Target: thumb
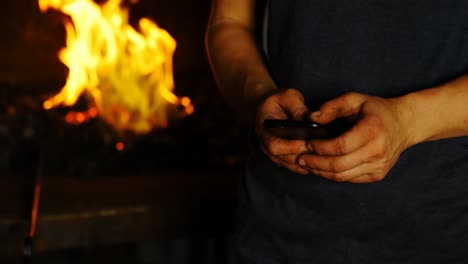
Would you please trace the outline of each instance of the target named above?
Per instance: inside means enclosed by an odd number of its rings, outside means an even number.
[[[307,117],[307,114],[309,111],[304,102],[304,98],[302,94],[298,91],[294,89],[288,89],[283,93],[281,97],[280,104],[281,106],[284,110],[292,119],[297,120],[301,120]]]
[[[331,122],[339,118],[351,116],[356,114],[360,111],[361,105],[367,100],[368,96],[358,93],[351,92],[342,95],[325,103],[321,106],[319,111],[315,111],[308,116],[311,120],[322,124],[326,124]]]

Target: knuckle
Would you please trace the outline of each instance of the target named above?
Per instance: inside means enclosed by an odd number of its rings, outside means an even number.
[[[330,169],[334,172],[341,172],[345,170],[344,166],[342,162],[338,160],[335,161],[331,163],[330,164]]]
[[[388,147],[386,143],[382,142],[383,143],[377,143],[375,147],[374,158],[379,158],[377,159],[383,158],[385,157],[388,150]]]
[[[310,142],[307,142],[305,146],[308,152],[316,152],[315,149],[315,145],[314,143],[309,141]]]
[[[372,140],[376,138],[379,133],[375,127],[374,126],[370,126],[367,131],[367,136],[368,140]]]
[[[301,161],[302,159],[305,163],[303,167],[306,168],[315,168],[315,166],[313,160],[309,159],[306,157],[301,157]]]
[[[297,173],[305,175],[308,174],[308,171],[298,166],[295,166],[295,170],[293,170]]]
[[[301,168],[296,165],[290,164],[284,166],[286,167],[286,168],[291,171],[295,173],[302,173],[302,172]]]
[[[383,144],[378,148],[377,155],[382,158],[383,156],[384,158],[388,150],[388,146],[385,144]]]
[[[262,110],[270,108],[272,105],[276,105],[281,99],[281,94],[279,93],[275,93],[270,95],[264,99],[263,100],[260,104],[258,108],[260,111],[261,112]]]
[[[325,112],[329,110],[330,108],[334,108],[332,107],[337,103],[334,101],[328,101],[326,102],[320,106],[320,110],[323,112]]]
[[[283,161],[284,161],[290,164],[296,164],[296,158],[294,155],[282,155],[282,157]],[[294,165],[296,166],[298,165]]]
[[[292,115],[292,116],[300,118],[306,113],[307,109],[305,107],[297,106],[295,107],[294,108],[290,110]]]
[[[343,94],[340,99],[343,101],[341,102],[347,103],[348,103],[348,104],[352,102],[357,98],[358,98],[358,93],[354,92],[347,92]]]
[[[350,100],[354,100],[361,99],[363,96],[363,94],[357,92],[351,91],[349,92],[347,92],[343,95]]]
[[[297,90],[292,88],[289,88],[285,90],[283,94],[290,96],[296,96],[300,95],[301,97],[301,93]]]
[[[335,145],[336,149],[340,154],[344,154],[348,153],[348,148],[346,139],[344,137],[340,137],[336,139],[336,143]]]
[[[334,176],[334,180],[337,182],[344,182],[345,180],[346,179],[344,174],[342,173],[336,173]]]
[[[369,117],[369,127],[367,133],[368,131],[368,136],[370,139],[374,139],[378,137],[381,133],[384,128],[384,126],[382,122],[379,118],[375,117]]]
[[[265,144],[266,147],[269,152],[275,155],[279,154],[278,153],[278,149],[277,142],[275,140],[271,139],[272,140],[268,140]]]
[[[288,162],[287,156],[285,155],[277,155],[278,158],[282,161],[286,163]]]
[[[369,174],[370,181],[373,182],[378,182],[382,180],[383,180],[383,176],[379,174],[371,174],[370,176]]]
[[[358,93],[351,91],[347,91],[349,92],[345,92],[343,95],[343,97],[354,97],[358,95]]]
[[[262,108],[267,105],[268,105],[277,100],[278,95],[276,94],[272,94],[274,95],[271,95],[264,99],[260,106],[260,108]]]
[[[313,147],[309,147],[309,151],[310,151],[316,154],[320,155],[324,155],[327,153],[319,146],[311,146]]]

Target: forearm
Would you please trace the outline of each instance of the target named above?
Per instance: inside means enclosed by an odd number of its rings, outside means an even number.
[[[206,46],[212,69],[216,79],[219,88],[229,104],[233,106],[240,115],[243,121],[249,121],[254,118],[257,104],[266,96],[277,89],[264,64],[263,59],[257,47],[253,33],[253,29],[234,20],[224,19],[216,19],[211,21],[207,29],[206,40]]]
[[[409,94],[397,99],[401,101],[402,108],[401,115],[406,120],[406,124],[409,128],[410,142],[410,146],[422,142],[454,137],[468,136],[468,74],[457,79],[437,87]]]

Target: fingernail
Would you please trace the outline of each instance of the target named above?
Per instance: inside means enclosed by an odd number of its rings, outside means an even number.
[[[307,148],[308,152],[313,152],[313,148],[311,144],[307,144]]]
[[[300,147],[300,151],[303,152],[308,152],[308,150],[307,146],[304,145]]]
[[[316,111],[312,113],[311,112],[311,116],[315,118],[319,117],[321,114],[321,112],[320,111]]]
[[[299,159],[298,164],[299,162],[299,165],[304,167],[305,165],[306,167],[306,163],[303,159]]]

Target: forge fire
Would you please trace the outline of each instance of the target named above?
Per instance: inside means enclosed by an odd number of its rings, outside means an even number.
[[[70,20],[65,20],[66,40],[66,47],[59,52],[59,58],[69,69],[69,75],[66,84],[60,92],[47,100],[43,105],[46,110],[60,105],[69,106],[74,105],[80,96],[85,96],[89,103],[89,110],[82,112],[69,112],[65,118],[68,123],[79,124],[97,116],[111,125],[118,131],[130,131],[136,133],[147,133],[154,129],[167,127],[170,112],[176,112],[180,115],[189,115],[193,113],[194,109],[190,99],[186,97],[179,98],[173,93],[174,85],[172,70],[172,59],[176,46],[176,42],[167,31],[161,28],[154,22],[147,18],[139,19],[138,31],[129,24],[129,18],[128,9],[122,5],[122,0],[109,0],[101,5],[89,0],[39,0],[39,8],[44,12],[50,9],[58,10],[69,16]]]

